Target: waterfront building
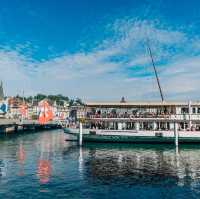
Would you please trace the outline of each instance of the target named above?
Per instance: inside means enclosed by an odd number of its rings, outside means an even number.
[[[14,97],[8,97],[8,107],[7,118],[13,119],[17,119],[20,118],[21,114],[20,112],[20,108],[23,103],[23,102],[20,98]]]
[[[69,104],[65,101],[64,100],[63,105],[59,105],[55,102],[57,101],[55,101],[52,106],[53,108],[53,109],[55,120],[66,120],[64,119],[69,118],[70,111],[69,108]]]
[[[27,104],[27,110],[28,114],[27,115],[27,119],[34,120],[36,120],[38,117],[38,103],[36,101],[32,101],[34,102]]]
[[[26,114],[22,118],[31,120],[37,119],[38,115],[38,102],[34,101],[30,103],[24,101],[20,98],[16,97],[9,97],[8,100],[8,110],[7,117],[13,119],[21,119],[22,117],[21,109],[23,105],[24,107],[25,105]]]
[[[54,117],[54,120],[63,120],[69,117],[69,105],[65,102],[64,101],[63,105],[58,105],[54,102],[50,101],[49,99],[45,99],[39,102],[37,101],[28,102],[24,101],[20,98],[16,97],[9,97],[8,100],[8,111],[6,115],[7,118],[15,119],[19,119],[22,118],[21,109],[22,105],[26,107],[26,113],[23,117],[24,119],[33,120],[37,120],[38,118],[39,113],[39,109],[38,105],[43,101],[47,101],[50,106],[51,106]]]

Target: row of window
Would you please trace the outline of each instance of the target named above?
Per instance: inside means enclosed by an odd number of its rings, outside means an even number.
[[[200,107],[197,108],[195,107],[192,108],[192,113],[195,114],[199,113],[200,115]],[[189,108],[184,107],[184,108],[181,109],[181,113],[185,114],[183,113],[189,113]]]

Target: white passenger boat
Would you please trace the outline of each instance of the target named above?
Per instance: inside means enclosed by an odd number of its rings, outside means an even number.
[[[81,111],[79,108],[82,124],[83,122],[83,129],[82,131],[83,141],[104,142],[117,142],[152,143],[174,143],[177,135],[179,143],[200,143],[200,102],[135,102],[131,103],[123,102],[119,103],[85,103]],[[79,137],[80,128],[65,128],[65,132]]]

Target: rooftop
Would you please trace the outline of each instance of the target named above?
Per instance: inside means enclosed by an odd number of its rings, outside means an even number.
[[[110,107],[122,107],[126,108],[142,106],[142,107],[146,106],[147,107],[166,106],[186,106],[190,103],[189,102],[185,102],[169,101],[165,101],[161,102],[157,101],[137,101],[133,102],[86,102],[85,105],[89,107],[99,107],[103,108]],[[191,105],[194,106],[200,106],[200,101],[196,101],[198,102],[191,102]]]

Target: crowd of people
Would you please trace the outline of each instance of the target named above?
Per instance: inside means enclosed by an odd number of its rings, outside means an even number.
[[[158,117],[161,118],[165,118],[171,115],[169,114],[171,113],[165,112],[134,112],[130,113],[126,112],[122,113],[112,112],[105,112],[101,113],[101,111],[97,111],[94,113],[87,113],[87,118],[154,118]]]

